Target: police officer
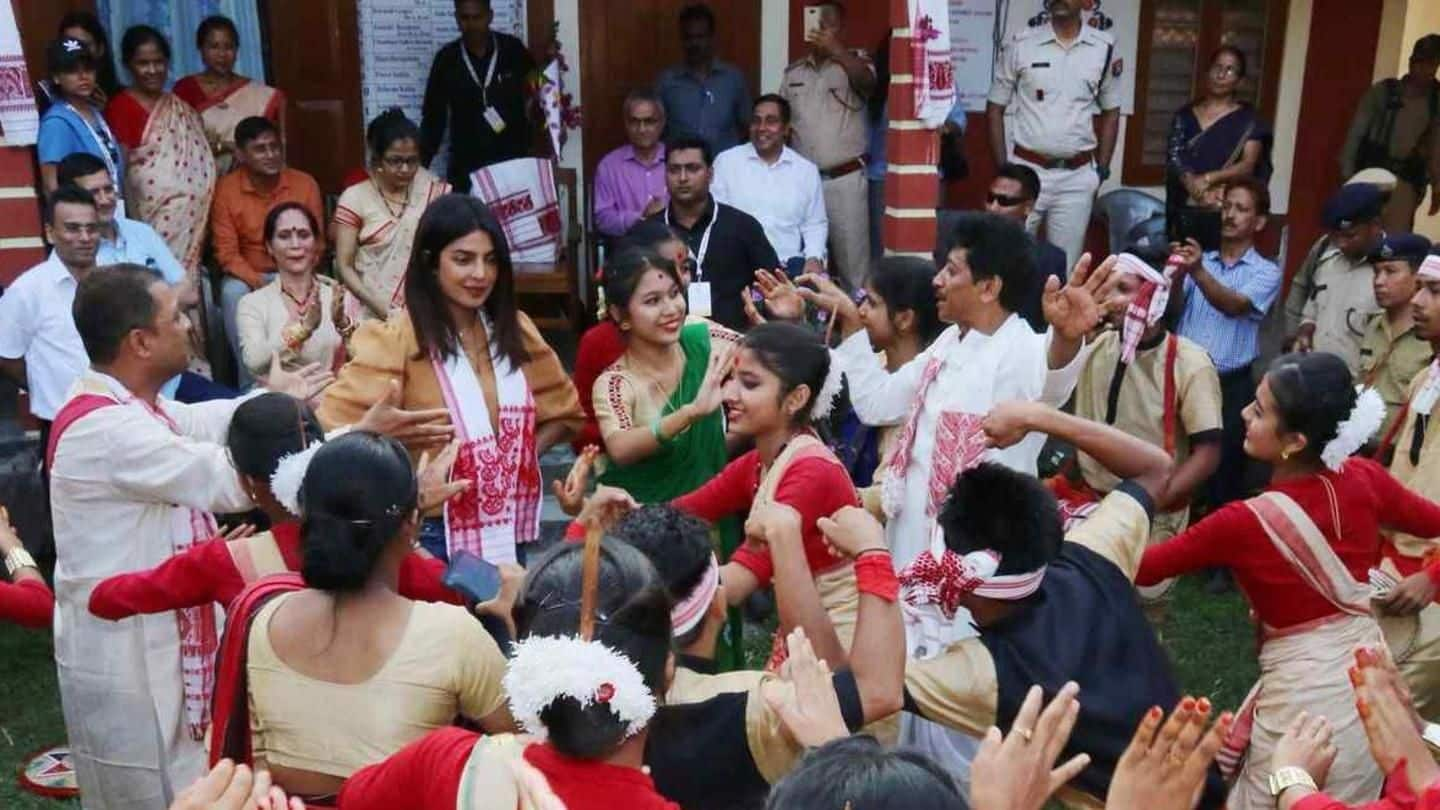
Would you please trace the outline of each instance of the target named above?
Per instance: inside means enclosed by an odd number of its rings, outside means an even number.
[[[1327,232],[1311,250],[1292,281],[1285,307],[1286,326],[1293,325],[1291,344],[1295,351],[1322,351],[1336,354],[1346,361],[1352,374],[1358,376],[1361,371],[1361,343],[1369,316],[1380,309],[1373,290],[1374,271],[1369,256],[1378,248],[1385,236],[1380,219],[1386,197],[1379,186],[1353,182],[1345,185],[1327,201],[1322,212]]]
[[[842,44],[846,11],[840,2],[823,3],[819,27],[806,35],[811,52],[785,69],[780,93],[792,107],[792,148],[820,168],[829,230],[831,272],[838,271],[856,289],[868,273],[870,256],[868,190],[863,156],[867,146],[867,99],[876,89],[876,73],[872,61],[860,51],[848,51]]]
[[[1001,49],[988,99],[987,117],[992,155],[997,166],[1008,162],[1005,117],[1008,106],[1015,104],[1013,160],[1033,167],[1041,177],[1041,193],[1026,225],[1034,233],[1044,222],[1046,240],[1065,251],[1068,264],[1073,266],[1081,254],[1096,189],[1108,176],[1118,130],[1120,94],[1118,75],[1120,67],[1111,35],[1081,23],[1082,0],[1049,0],[1046,5],[1050,24],[1020,32]],[[1100,134],[1097,142],[1093,117],[1100,115]]]

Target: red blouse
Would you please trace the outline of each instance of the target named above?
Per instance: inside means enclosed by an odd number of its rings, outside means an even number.
[[[123,90],[112,97],[103,112],[109,126],[117,141],[127,149],[135,149],[141,144],[150,113],[130,92]]]
[[[1223,566],[1230,568],[1260,620],[1273,628],[1284,628],[1335,614],[1335,607],[1302,581],[1266,535],[1257,518],[1242,500],[1224,506],[1176,537],[1146,549],[1136,579],[1136,585],[1150,585],[1176,575],[1206,567]],[[1366,458],[1351,458],[1339,473],[1329,472],[1281,482],[1269,488],[1292,497],[1315,522],[1352,576],[1363,583],[1381,555],[1381,529],[1400,531],[1420,537],[1440,537],[1440,506],[1406,489],[1380,465]],[[1338,530],[1333,524],[1329,499],[1321,475],[1333,481],[1341,524]],[[1440,563],[1429,568],[1432,577],[1440,583]]]
[[[572,378],[578,393],[585,420],[572,445],[577,452],[591,444],[603,446],[603,441],[593,407],[592,392],[594,383],[600,374],[623,355],[626,347],[621,330],[612,320],[604,319],[584,333],[579,341]]]
[[[843,506],[860,506],[853,482],[841,464],[832,459],[812,457],[798,460],[788,467],[775,492],[775,500],[793,508],[800,513],[805,554],[812,574],[821,573],[844,561],[829,550],[816,523],[819,518],[828,517]],[[749,511],[761,480],[758,450],[752,450],[728,464],[718,475],[699,488],[672,501],[676,507],[711,522],[733,515],[744,517]],[[768,547],[747,542],[735,550],[730,560],[743,566],[756,576],[761,587],[769,586],[773,573],[773,563]]]
[[[0,621],[15,623],[25,627],[42,628],[49,626],[52,621],[54,598],[52,593],[44,582],[31,579],[24,579],[12,584],[0,582]]]
[[[133,616],[202,605],[213,602],[227,607],[247,584],[223,539],[217,538],[194,546],[185,552],[173,556],[153,569],[116,575],[104,579],[93,589],[89,604],[90,613],[100,618],[115,621]],[[398,588],[400,595],[419,601],[463,604],[463,597],[440,584],[446,566],[437,559],[410,553],[402,563]],[[291,571],[300,572],[303,557],[299,522],[274,525],[271,532],[286,566]]]
[[[412,810],[455,810],[462,776],[471,751],[481,736],[475,732],[453,727],[432,732],[383,761],[355,772],[345,783],[339,795],[339,810],[391,810],[403,807]],[[573,759],[562,755],[547,745],[537,743],[526,747],[523,757],[546,777],[551,789],[569,810],[607,810],[620,807],[629,810],[679,810],[679,806],[661,797],[650,777],[638,769]]]

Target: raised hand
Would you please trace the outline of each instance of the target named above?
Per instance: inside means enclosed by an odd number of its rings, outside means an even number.
[[[354,428],[389,436],[411,447],[420,448],[443,446],[455,436],[448,409],[444,408],[411,411],[403,409],[400,382],[391,379],[385,394],[370,407]]]
[[[1376,604],[1382,612],[1392,615],[1403,616],[1417,614],[1425,607],[1433,602],[1437,593],[1437,587],[1426,571],[1422,570],[1403,579],[1380,599],[1376,600]]]
[[[223,533],[221,539],[227,542],[241,539],[255,535],[256,529],[254,525],[247,523],[242,523]]]
[[[743,290],[741,294],[742,308],[748,323],[754,327],[767,322],[765,316],[761,314],[755,304],[752,287],[747,285]]]
[[[804,273],[795,280],[799,296],[812,306],[830,313],[839,325],[844,336],[848,336],[861,327],[858,308],[853,299],[826,274]],[[807,284],[814,288],[802,286]]]
[[[565,479],[552,482],[552,489],[563,511],[572,517],[579,514],[584,504],[585,494],[588,488],[590,475],[594,462],[600,453],[600,448],[594,444],[585,446],[576,459]]]
[[[1436,764],[1420,731],[1424,723],[1415,711],[1407,688],[1386,648],[1373,649],[1361,647],[1355,651],[1356,667],[1349,672],[1357,697],[1357,709],[1369,740],[1371,753],[1383,772],[1389,774],[1403,761],[1406,767],[1404,774],[1416,795],[1424,795],[1427,788],[1440,778],[1440,767]]]
[[[586,500],[576,520],[587,527],[595,527],[606,531],[627,514],[640,506],[628,492],[615,487],[600,485]]]
[[[760,291],[765,301],[767,309],[772,317],[779,320],[796,321],[801,320],[805,314],[805,303],[797,288],[781,270],[769,270],[762,269],[754,271],[755,285]]]
[[[976,810],[1039,810],[1057,790],[1081,772],[1090,762],[1089,754],[1079,754],[1057,767],[1052,767],[1070,737],[1078,717],[1079,703],[1076,698],[1079,688],[1073,681],[1066,684],[1046,707],[1040,711],[1043,694],[1040,686],[1032,686],[1008,733],[1004,735],[993,726],[983,740],[972,766],[970,806]]]
[[[481,616],[488,615],[498,619],[505,624],[512,638],[518,636],[513,617],[513,610],[524,582],[526,572],[524,568],[514,563],[502,563],[498,567],[501,582],[499,591],[495,597],[484,602],[477,603],[474,607],[474,612]]]
[[[888,549],[884,536],[884,528],[875,517],[862,507],[844,506],[829,517],[821,517],[816,524],[824,536],[826,544],[839,556],[852,559],[867,551]]]
[[[329,369],[319,364],[310,364],[293,371],[287,371],[283,368],[279,352],[272,354],[272,362],[268,373],[262,381],[265,388],[274,392],[283,393],[307,402],[317,398],[334,380],[334,376]]]
[[[1162,726],[1163,712],[1158,706],[1152,708],[1141,721],[1131,742],[1117,764],[1106,803],[1111,810],[1131,810],[1136,807],[1151,810],[1190,810],[1199,798],[1209,766],[1219,751],[1233,721],[1232,714],[1225,712],[1207,733],[1205,729],[1212,709],[1207,698],[1196,699],[1186,697]]]
[[[1060,337],[1075,341],[1081,340],[1100,324],[1105,314],[1116,257],[1111,256],[1092,270],[1090,253],[1085,253],[1080,259],[1063,285],[1057,277],[1052,276],[1047,279],[1042,297],[1042,306],[1046,320]]]
[[[1326,718],[1301,711],[1294,719],[1284,734],[1277,743],[1272,754],[1272,771],[1285,767],[1298,767],[1306,771],[1318,786],[1323,788],[1337,753],[1333,740],[1334,729]]]
[[[432,461],[427,450],[423,452],[417,466],[417,478],[419,491],[417,508],[423,514],[445,503],[455,496],[469,489],[474,483],[467,479],[450,480],[451,471],[459,450],[459,440],[453,440]]]
[[[723,402],[723,385],[726,378],[732,370],[737,349],[735,344],[712,344],[707,370],[695,397],[689,405],[697,416],[705,416],[715,412]]]
[[[792,738],[801,745],[812,748],[849,735],[841,710],[828,665],[816,655],[802,628],[796,627],[787,637],[788,656],[777,679],[764,682],[762,693],[766,702],[779,717]]]

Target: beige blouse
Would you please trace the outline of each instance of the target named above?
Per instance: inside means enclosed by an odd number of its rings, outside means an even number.
[[[279,659],[269,641],[268,624],[280,606],[291,594],[276,597],[259,612],[249,637],[247,668],[254,756],[285,767],[345,778],[360,768],[380,761],[433,730],[449,725],[459,715],[478,721],[505,705],[501,682],[507,663],[493,639],[462,606],[415,601],[403,639],[379,671],[363,683],[341,684],[314,679],[296,672]]]
[[[602,437],[607,438],[617,432],[648,425],[661,415],[672,393],[660,390],[652,381],[628,367],[628,353],[623,355],[597,378],[591,393],[593,407]],[[686,327],[698,322],[708,323],[712,350],[738,342],[741,336],[728,328],[695,316],[687,316]]]
[[[318,275],[315,281],[320,284],[321,324],[297,352],[285,349],[281,334],[284,326],[297,320],[289,308],[278,279],[243,296],[237,305],[236,321],[243,362],[252,374],[262,375],[268,371],[274,353],[280,353],[283,368],[289,370],[317,363],[329,368],[335,366],[337,355],[343,348],[343,341],[335,327],[331,315],[335,286],[330,279]]]

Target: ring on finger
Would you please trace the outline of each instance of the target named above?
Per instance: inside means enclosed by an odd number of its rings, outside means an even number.
[[[1031,742],[1033,738],[1033,730],[1021,727],[1015,727],[1013,730],[1015,734],[1020,735],[1024,740],[1027,743]]]

